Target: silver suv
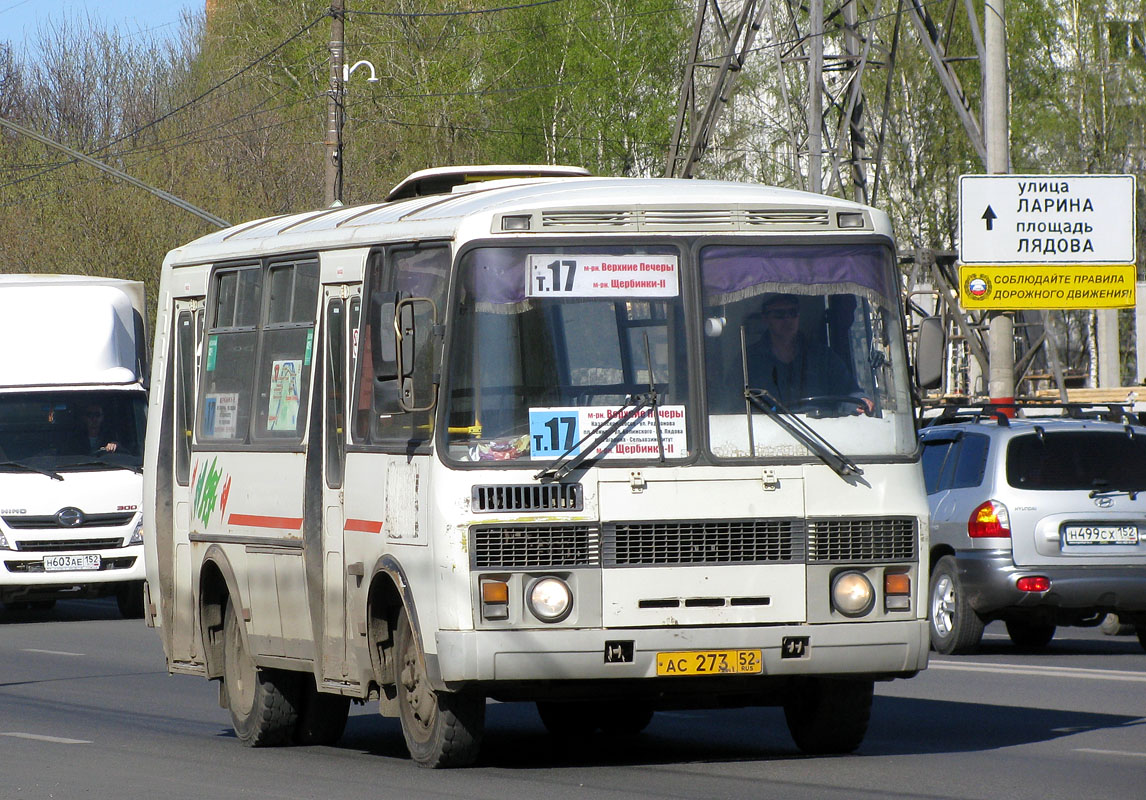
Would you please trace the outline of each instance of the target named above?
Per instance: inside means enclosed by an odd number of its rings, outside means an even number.
[[[1109,612],[1134,625],[1140,642],[1146,648],[1146,429],[1114,406],[1101,413],[1102,419],[1088,417],[1081,408],[1066,406],[1061,417],[1035,416],[1021,409],[1013,420],[996,409],[948,409],[921,429],[922,459],[931,515],[929,611],[932,647],[942,654],[971,653],[979,645],[985,623],[1002,619],[1014,644],[1031,649],[1046,646],[1060,625],[1097,626]]]

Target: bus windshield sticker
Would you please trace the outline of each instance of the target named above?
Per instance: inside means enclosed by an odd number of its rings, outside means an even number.
[[[592,407],[533,408],[529,410],[530,432],[530,457],[536,459],[552,459],[566,454],[575,455],[580,454],[581,438],[589,431],[618,413],[615,407]],[[615,435],[602,442],[595,448],[589,457],[618,458],[659,458],[656,424],[652,416],[652,407],[639,409],[634,415],[631,409],[623,412],[632,419],[621,426]],[[682,458],[688,455],[687,448],[685,407],[681,405],[658,406],[664,454],[666,458]]]
[[[304,358],[303,362],[304,366],[310,366],[311,362],[314,333],[314,328],[312,327],[307,330],[307,334]]]
[[[202,425],[204,436],[212,438],[233,438],[237,431],[237,417],[239,398],[238,393],[232,392],[224,393],[209,393],[205,399],[205,406]]]
[[[528,297],[675,297],[679,295],[678,260],[676,255],[612,255],[530,254],[528,265]]]
[[[297,420],[299,409],[299,378],[303,363],[298,359],[285,359],[273,361],[269,392],[270,402],[268,412],[267,429],[273,431],[295,431],[297,427]]]

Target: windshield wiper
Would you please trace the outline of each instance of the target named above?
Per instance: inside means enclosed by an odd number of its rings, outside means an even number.
[[[67,463],[60,466],[73,467],[102,466],[118,469],[126,469],[138,474],[142,474],[142,467],[128,463],[123,463],[118,460],[109,460],[103,457],[99,457],[66,462]]]
[[[1092,482],[1093,487],[1087,496],[1090,498],[1119,494],[1127,494],[1130,500],[1136,500],[1140,490],[1133,489],[1117,488],[1107,488],[1107,480],[1098,479]]]
[[[13,460],[0,461],[0,468],[7,467],[14,467],[21,470],[40,474],[55,480],[63,481],[64,479],[61,475],[54,471],[29,464]]]
[[[535,474],[534,478],[546,483],[563,479],[589,457],[592,452],[624,425],[637,423],[636,416],[641,409],[651,406],[655,409],[657,400],[655,387],[651,392],[638,394],[629,396],[612,417],[604,419],[587,432],[580,440],[570,446],[559,456]],[[579,448],[580,452],[570,458],[570,454]],[[629,414],[623,413],[629,408],[633,409]],[[580,446],[588,441],[585,447]]]
[[[755,449],[752,416],[752,406],[760,409],[791,435],[819,457],[842,478],[852,475],[860,476],[864,473],[861,468],[801,419],[782,405],[767,389],[751,387],[749,383],[744,325],[740,327],[745,399],[750,451],[755,457]]]

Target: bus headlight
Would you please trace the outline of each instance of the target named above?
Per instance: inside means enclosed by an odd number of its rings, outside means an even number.
[[[849,571],[838,574],[833,581],[831,591],[832,604],[835,609],[846,616],[861,616],[869,612],[873,606],[875,593],[872,584],[865,575],[859,572]]]
[[[545,577],[535,580],[528,588],[526,594],[527,605],[534,616],[545,622],[558,622],[566,618],[572,609],[573,603],[572,591],[564,580],[554,577]]]
[[[7,540],[5,535],[0,531],[0,549],[9,549],[9,544]]]

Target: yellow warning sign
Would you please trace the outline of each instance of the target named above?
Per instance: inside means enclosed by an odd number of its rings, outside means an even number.
[[[1011,265],[965,265],[959,267],[959,295],[962,306],[968,310],[1072,309],[1125,308],[1135,306],[1136,269],[1134,264],[1087,265],[1066,265],[1054,264],[1027,266]]]

